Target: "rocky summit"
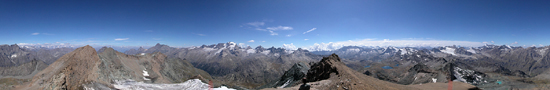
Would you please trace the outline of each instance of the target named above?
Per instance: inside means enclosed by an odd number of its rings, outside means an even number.
[[[92,82],[97,82],[105,84],[109,83],[106,81],[97,81],[96,79],[99,75],[99,73],[93,73],[98,71],[97,66],[101,63],[99,58],[94,48],[90,46],[85,46],[76,49],[72,52],[65,55],[42,71],[35,75],[29,85],[24,85],[19,89],[35,90],[42,89],[46,89],[50,90],[51,89],[55,90],[64,89],[72,89],[70,90],[82,89],[84,84]]]
[[[17,86],[16,89],[27,90],[37,90],[41,89],[50,90],[61,90],[65,89],[74,90],[80,90],[85,88],[90,89],[120,89],[126,87],[120,87],[121,82],[135,81],[139,82],[155,84],[176,83],[181,83],[193,79],[202,80],[202,82],[209,82],[206,80],[212,80],[209,74],[199,69],[195,68],[185,60],[176,58],[169,58],[165,55],[161,53],[156,53],[133,56],[135,55],[127,55],[116,51],[111,48],[105,48],[102,53],[97,54],[94,48],[90,46],[83,46],[63,56],[58,60],[40,72],[36,74],[30,82],[24,85]]]

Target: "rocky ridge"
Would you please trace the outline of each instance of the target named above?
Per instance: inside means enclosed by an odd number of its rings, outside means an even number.
[[[210,80],[212,79],[209,74],[199,69],[195,68],[184,60],[175,58],[167,58],[167,56],[161,53],[157,53],[142,55],[141,56],[127,55],[116,51],[111,48],[106,48],[103,52],[99,54],[90,46],[83,46],[65,55],[42,71],[35,75],[30,83],[19,86],[15,89],[73,89],[82,89],[86,88],[105,89],[109,88],[114,89],[113,83],[118,81],[133,80],[148,83],[179,83],[191,79],[191,77],[196,76],[203,77],[203,79]]]

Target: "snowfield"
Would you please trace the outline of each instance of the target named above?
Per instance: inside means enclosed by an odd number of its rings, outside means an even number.
[[[153,84],[141,82],[137,82],[132,80],[119,81],[115,81],[114,87],[117,89],[124,90],[209,90],[209,85],[205,83],[203,83],[198,79],[193,79],[186,81],[187,82],[172,84]],[[237,89],[226,88],[228,87],[222,86],[218,88],[213,88],[213,90],[235,90]]]

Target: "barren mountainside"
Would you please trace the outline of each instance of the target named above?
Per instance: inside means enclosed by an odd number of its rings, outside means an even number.
[[[102,89],[109,88],[115,89],[115,82],[129,80],[139,81],[147,83],[179,83],[197,77],[202,80],[210,80],[212,79],[209,74],[199,69],[194,68],[193,66],[184,60],[175,58],[167,58],[167,56],[161,53],[157,53],[141,55],[140,56],[128,55],[118,52],[110,48],[105,49],[102,53],[98,54],[96,52],[91,46],[83,46],[65,55],[55,62],[34,76],[31,82],[25,85],[21,85],[16,88],[26,90],[31,89],[35,90],[40,89],[48,89],[46,90],[55,89],[55,90],[62,89],[70,89],[72,90],[88,88]]]

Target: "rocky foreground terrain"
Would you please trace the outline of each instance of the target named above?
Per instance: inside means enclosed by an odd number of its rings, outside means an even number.
[[[103,52],[98,54],[92,46],[84,46],[64,55],[58,60],[50,65],[46,68],[35,75],[30,82],[16,87],[16,89],[27,90],[40,90],[38,89],[55,90],[65,89],[74,90],[78,90],[86,88],[91,88],[99,90],[108,89],[115,89],[116,82],[128,80],[149,83],[177,83],[186,81],[195,78],[201,80],[212,80],[209,74],[199,69],[194,68],[192,65],[184,60],[175,58],[169,58],[165,55],[161,53],[157,53],[138,55],[127,55],[116,51],[111,48],[106,48]]]

